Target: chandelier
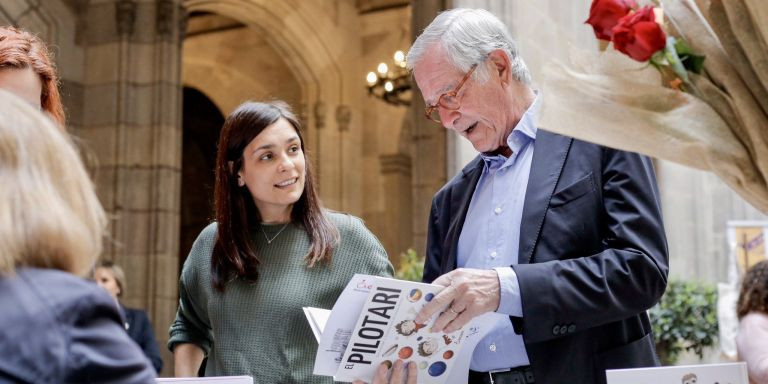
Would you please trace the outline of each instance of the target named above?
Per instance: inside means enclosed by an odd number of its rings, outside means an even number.
[[[376,72],[371,71],[366,75],[367,86],[369,94],[373,95],[391,104],[398,105],[409,106],[411,102],[411,85],[410,76],[406,68],[404,53],[401,51],[396,51],[394,55],[394,66],[391,68],[384,62],[378,64]]]

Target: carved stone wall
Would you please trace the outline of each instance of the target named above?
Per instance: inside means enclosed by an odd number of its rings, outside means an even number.
[[[414,243],[418,254],[423,255],[426,249],[427,221],[429,217],[432,197],[454,174],[450,166],[449,160],[453,158],[455,151],[448,140],[452,134],[448,134],[446,130],[439,125],[426,119],[424,115],[425,104],[417,86],[414,90],[413,101],[409,112],[411,121],[409,138],[413,143],[412,149],[413,159],[413,210],[412,223],[414,235]],[[412,0],[413,13],[411,27],[413,39],[431,22],[438,13],[450,7],[450,0]]]
[[[261,100],[282,99],[297,108],[302,99],[300,84],[284,60],[263,37],[264,33],[258,26],[247,26],[232,19],[217,15],[201,15],[190,17],[189,30],[183,44],[183,84],[200,90],[210,98],[225,116],[245,100]]]
[[[415,247],[412,230],[412,205],[406,203],[412,201],[411,180],[411,132],[406,129],[408,108],[389,104],[368,94],[361,101],[362,111],[361,117],[364,133],[362,141],[361,166],[365,175],[363,189],[363,217],[370,229],[377,234],[388,252],[393,263],[397,263],[400,253]],[[366,3],[361,5],[361,30],[362,54],[358,67],[359,79],[363,80],[367,72],[375,70],[381,61],[393,67],[393,55],[396,50],[406,51],[410,45],[410,7],[405,4],[397,6],[391,2]],[[374,5],[380,7],[378,11],[370,11]]]
[[[108,213],[110,234],[102,257],[124,265],[128,282],[123,300],[126,306],[144,308],[149,312],[159,344],[165,345],[168,326],[174,317],[177,304],[180,154],[180,34],[186,15],[180,7],[180,2],[172,0],[116,0],[88,1],[78,0],[58,1],[7,0],[0,3],[0,22],[20,26],[39,34],[52,48],[62,82],[61,88],[68,119],[68,129],[81,138],[97,160],[95,182],[100,199]],[[173,359],[162,347],[166,363]],[[172,372],[172,364],[166,364],[166,373]]]
[[[411,219],[403,214],[412,211],[413,200],[412,195],[412,168],[411,155],[399,153],[392,155],[379,155],[381,177],[383,181],[383,194],[386,198],[386,209],[382,219],[388,226],[388,230],[379,231],[379,237],[387,250],[398,250],[398,254],[410,248],[414,248],[412,224]],[[399,259],[391,256],[398,256],[392,253],[390,257],[395,265],[399,265]],[[423,254],[423,250],[418,250],[418,254]]]
[[[185,14],[177,1],[149,1],[115,0],[90,3],[84,13],[86,55],[83,84],[83,126],[77,133],[90,145],[100,161],[96,182],[102,202],[110,215],[111,238],[105,250],[104,258],[114,260],[124,266],[130,286],[124,299],[126,305],[148,309],[159,343],[163,347],[168,337],[167,328],[174,317],[177,304],[178,257],[181,135],[180,130],[180,29],[184,27]],[[166,363],[172,360],[166,348],[161,348]],[[166,364],[166,373],[171,372],[172,364]]]

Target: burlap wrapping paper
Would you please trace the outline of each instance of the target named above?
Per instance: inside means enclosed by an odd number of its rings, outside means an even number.
[[[704,74],[691,77],[696,89],[690,94],[663,87],[661,77],[653,67],[635,61],[609,48],[604,52],[574,49],[567,64],[554,60],[546,65],[542,72],[543,105],[540,126],[544,129],[612,147],[637,152],[715,173],[751,204],[764,213],[768,213],[768,72],[768,0],[666,0],[663,4],[670,31],[686,40],[696,53],[706,55]]]

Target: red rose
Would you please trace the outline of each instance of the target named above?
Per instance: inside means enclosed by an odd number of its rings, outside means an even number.
[[[654,53],[664,48],[666,44],[666,36],[660,25],[656,22],[652,6],[647,6],[630,15],[624,16],[613,29],[613,43],[615,48],[636,60],[641,62],[649,60]]]
[[[589,24],[593,27],[596,37],[599,39],[610,41],[612,36],[612,28],[617,25],[619,20],[628,14],[630,10],[637,7],[635,0],[594,0],[591,5],[589,17],[585,23]]]

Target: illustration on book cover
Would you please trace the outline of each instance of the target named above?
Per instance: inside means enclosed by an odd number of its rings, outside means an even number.
[[[454,365],[455,358],[466,339],[478,332],[477,326],[470,323],[463,328],[449,334],[431,332],[431,325],[437,317],[439,312],[426,324],[418,324],[414,320],[419,311],[432,300],[440,288],[432,285],[380,278],[372,288],[365,303],[341,362],[338,379],[364,377],[372,377],[375,370],[382,362],[390,366],[398,359],[415,364],[419,370],[419,383],[443,383]]]

